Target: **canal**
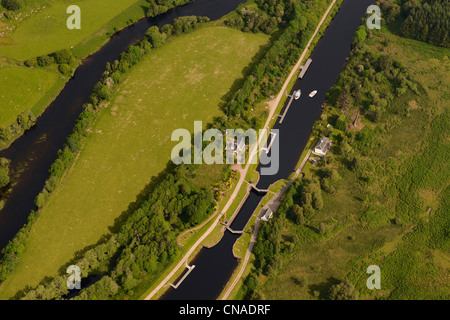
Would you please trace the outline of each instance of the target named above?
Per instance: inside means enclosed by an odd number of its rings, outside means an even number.
[[[355,31],[359,26],[368,6],[375,2],[374,0],[344,0],[339,11],[317,44],[311,56],[312,62],[303,79],[296,82],[291,93],[299,89],[303,92],[300,98],[293,101],[282,123],[277,122],[274,128],[279,130],[280,166],[278,174],[270,176],[261,176],[257,186],[261,190],[267,189],[271,184],[281,179],[285,179],[293,172],[302,152],[307,144],[314,122],[319,119],[321,112],[321,106],[325,100],[325,94],[333,85],[342,69],[351,50],[351,44]],[[196,266],[189,275],[180,285],[177,289],[170,288],[162,298],[167,300],[176,299],[194,300],[199,299],[216,299],[223,289],[237,265],[237,260],[232,253],[233,244],[239,236],[226,230],[223,237],[217,245],[209,249],[203,248],[190,264]],[[234,230],[242,230],[264,195],[253,190],[230,227]],[[309,93],[314,90],[319,91],[313,98],[309,98]]]

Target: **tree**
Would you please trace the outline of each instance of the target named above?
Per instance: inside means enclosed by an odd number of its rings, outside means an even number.
[[[319,234],[323,235],[324,233],[325,235],[326,227],[324,223],[320,223],[319,226]]]
[[[165,39],[164,34],[160,33],[159,29],[157,26],[153,26],[149,28],[146,33],[146,37],[147,37],[149,42],[151,43],[154,48],[160,48],[164,43]]]
[[[345,131],[347,128],[347,122],[344,114],[341,114],[336,120],[335,127],[339,130]]]
[[[362,164],[361,158],[360,157],[356,155],[353,159],[351,163],[351,169],[354,171],[359,170],[361,168]]]
[[[2,188],[8,185],[10,181],[9,172],[9,160],[8,160],[5,158],[0,158],[0,188]]]
[[[323,208],[324,204],[320,189],[318,191],[313,193],[312,195],[313,207],[314,209],[319,210]]]
[[[62,74],[66,76],[71,76],[72,72],[72,68],[67,64],[60,64],[58,67],[58,71]]]
[[[332,300],[354,300],[358,299],[359,294],[351,283],[347,281],[344,281],[337,284],[331,286],[329,292],[329,299]]]
[[[53,59],[51,57],[44,55],[46,56],[41,56],[37,58],[37,62],[40,67],[45,67],[51,65],[53,63]]]
[[[303,208],[301,207],[297,204],[296,203],[292,209],[292,217],[294,222],[299,225],[303,225],[305,221],[305,218],[303,212]]]
[[[71,52],[67,49],[63,49],[56,52],[52,55],[55,60],[56,63],[59,64],[70,64],[74,62],[74,58]]]
[[[21,2],[18,0],[2,0],[2,6],[6,8],[7,10],[16,11],[20,9],[21,7]]]

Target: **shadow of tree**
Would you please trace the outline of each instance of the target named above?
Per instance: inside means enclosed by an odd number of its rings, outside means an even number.
[[[326,300],[328,299],[329,291],[330,287],[337,284],[341,282],[341,281],[333,277],[329,277],[326,281],[318,284],[312,284],[308,286],[308,293],[312,295],[313,296],[317,296],[317,292],[318,294],[318,298],[321,300]]]

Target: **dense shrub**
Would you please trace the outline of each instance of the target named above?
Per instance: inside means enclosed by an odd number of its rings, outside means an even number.
[[[4,158],[0,158],[0,189],[8,185],[10,181],[9,172],[9,162],[8,160]]]
[[[1,5],[7,9],[7,10],[16,11],[20,9],[22,5],[20,0],[2,0]]]
[[[72,68],[67,64],[60,64],[58,67],[59,72],[66,76],[71,76],[72,72]]]
[[[37,59],[36,58],[32,58],[27,60],[23,63],[28,67],[37,67],[38,65]]]
[[[52,57],[45,55],[46,56],[41,56],[37,58],[37,60],[38,66],[42,67],[46,67],[54,63],[54,59]]]
[[[54,61],[58,64],[70,64],[74,63],[75,59],[72,54],[70,50],[66,49],[63,49],[56,52],[51,55],[54,59]]]

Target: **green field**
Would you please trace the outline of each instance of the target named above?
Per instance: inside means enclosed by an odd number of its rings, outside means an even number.
[[[64,48],[70,48],[91,37],[99,36],[99,29],[103,34],[110,30],[100,29],[112,19],[136,3],[141,0],[77,0],[75,1],[52,1],[51,4],[41,5],[37,13],[23,13],[28,14],[28,18],[24,19],[10,35],[6,35],[0,42],[0,56],[6,57],[18,60],[23,60],[51,53]],[[81,29],[77,30],[69,30],[65,24],[69,16],[65,11],[69,5],[78,5],[81,10]],[[144,16],[143,9],[141,16]]]
[[[184,128],[193,131],[193,120],[202,120],[205,125],[221,112],[218,107],[222,97],[229,91],[234,81],[242,76],[243,69],[250,63],[251,59],[269,39],[267,35],[243,33],[234,29],[221,27],[207,27],[178,38],[146,56],[132,71],[122,85],[109,106],[99,116],[85,145],[75,163],[52,196],[32,230],[22,262],[0,288],[0,298],[9,298],[28,285],[34,287],[47,276],[55,276],[60,267],[71,260],[76,252],[97,242],[109,229],[151,179],[164,169],[170,158],[171,149],[177,143],[169,141],[172,131],[177,128]]]
[[[322,192],[324,207],[309,218],[308,224],[300,227],[283,217],[279,218],[283,230],[280,242],[281,248],[271,273],[258,276],[257,297],[268,299],[327,299],[330,286],[343,280],[351,281],[358,291],[360,299],[446,299],[450,293],[448,278],[450,271],[450,245],[448,236],[449,220],[449,165],[447,160],[450,149],[448,132],[450,107],[448,97],[450,82],[447,75],[450,70],[450,50],[436,47],[418,41],[405,39],[384,30],[366,41],[366,49],[389,55],[403,64],[418,87],[417,94],[408,89],[394,98],[377,123],[364,119],[359,130],[372,130],[374,139],[371,148],[362,149],[362,169],[356,172],[349,169],[339,152],[329,155],[331,164],[326,166],[337,169],[341,178],[333,184],[336,190],[333,194]],[[381,267],[381,290],[367,290],[366,285],[366,268],[373,264]],[[320,177],[320,168],[311,167],[306,177]],[[386,92],[386,81],[376,85],[380,93]],[[325,225],[325,233],[321,236],[318,231],[320,222]],[[371,215],[368,208],[375,207],[379,210]],[[358,106],[352,106],[346,113],[351,114]]]
[[[59,86],[61,81],[57,81],[62,78],[57,73],[44,69],[39,68],[33,69],[17,66],[0,66],[0,80],[2,84],[0,87],[0,127],[7,126],[14,122],[19,114],[25,111],[32,110],[34,114],[39,114],[45,106],[40,103],[41,99],[49,101],[52,97],[52,89],[55,85]]]

